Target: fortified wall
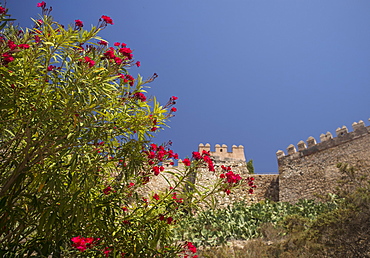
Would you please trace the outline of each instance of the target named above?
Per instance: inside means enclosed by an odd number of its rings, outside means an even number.
[[[246,159],[244,153],[244,147],[241,145],[237,146],[233,145],[230,152],[228,152],[228,146],[224,144],[222,145],[216,144],[213,152],[209,143],[204,145],[201,143],[198,147],[198,151],[202,153],[202,150],[210,151],[211,157],[214,163],[215,172],[209,171],[207,167],[199,168],[195,176],[196,184],[207,187],[212,185],[219,179],[219,175],[223,173],[221,166],[223,165],[231,167],[233,172],[239,174],[244,178],[252,176],[256,179],[254,181],[257,186],[254,190],[254,194],[249,194],[250,187],[243,183],[239,188],[232,190],[230,195],[227,195],[223,192],[217,193],[216,198],[218,202],[218,207],[224,207],[238,201],[244,201],[248,203],[254,203],[267,199],[278,201],[279,188],[278,181],[278,174],[272,174],[254,175],[249,174],[247,167]],[[169,187],[168,182],[161,176],[153,178],[146,186],[146,190],[148,193],[160,190],[164,190]],[[169,163],[165,164],[165,171],[183,171],[185,167],[180,159],[178,162],[178,166],[171,166]],[[171,183],[171,178],[167,178]]]
[[[363,121],[352,123],[353,132],[349,132],[346,126],[336,129],[336,138],[329,132],[320,135],[320,141],[318,144],[312,136],[307,139],[306,143],[303,141],[298,142],[297,148],[292,144],[288,146],[286,155],[281,149],[276,153],[278,161],[279,175],[279,200],[282,201],[296,202],[297,200],[305,198],[310,199],[317,199],[317,195],[323,195],[327,193],[333,192],[338,185],[337,183],[341,176],[337,164],[341,162],[347,163],[352,166],[359,168],[359,173],[364,171],[370,167],[370,126],[366,127]]]
[[[352,123],[353,132],[349,132],[346,126],[336,129],[336,138],[329,132],[320,135],[320,143],[311,136],[307,140],[298,142],[297,148],[292,144],[288,146],[286,154],[281,149],[276,153],[278,162],[279,174],[249,174],[244,153],[244,147],[233,145],[230,153],[227,146],[216,144],[212,152],[210,144],[199,144],[198,151],[204,150],[209,151],[214,162],[216,172],[210,172],[207,167],[199,168],[195,176],[196,183],[206,187],[214,184],[222,172],[221,165],[231,166],[233,172],[239,174],[244,178],[252,175],[255,179],[256,188],[254,194],[248,194],[249,187],[245,185],[233,190],[229,196],[222,192],[216,195],[220,207],[224,207],[237,201],[244,201],[248,203],[253,203],[268,199],[275,201],[285,201],[294,203],[300,199],[319,199],[318,197],[334,192],[342,175],[337,167],[338,163],[342,162],[356,167],[359,173],[369,173],[370,163],[370,126],[366,127],[363,121]],[[157,176],[147,186],[147,193],[168,188],[168,183],[163,177]],[[166,171],[184,171],[184,164],[179,160],[178,166],[172,166],[166,163]]]

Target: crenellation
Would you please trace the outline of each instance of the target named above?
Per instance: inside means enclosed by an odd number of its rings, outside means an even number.
[[[208,143],[204,146],[203,144],[199,144],[198,151],[201,152],[204,150],[209,151],[211,155],[214,159],[215,160],[227,162],[232,161],[246,161],[244,151],[244,147],[241,145],[238,146],[234,145],[232,147],[232,151],[228,153],[228,146],[225,144],[219,145],[221,144],[216,144],[215,147],[215,151],[211,151],[211,147]]]
[[[292,144],[290,144],[287,148],[288,155],[292,155],[292,154],[296,153],[296,149],[294,145]]]
[[[301,140],[302,141],[298,142],[297,147],[298,145],[298,151],[302,151],[306,149],[307,148],[305,142]]]
[[[333,138],[331,133],[329,131],[325,134],[321,134],[320,137],[320,142],[323,142],[329,140]]]
[[[346,125],[336,130],[337,137],[333,137],[330,132],[320,135],[320,142],[316,143],[315,139],[312,137],[307,138],[307,147],[306,149],[303,141],[298,142],[298,152],[294,151],[294,145],[289,145],[286,157],[283,151],[279,151],[276,153],[278,161],[279,173],[279,200],[284,201],[295,202],[302,198],[315,199],[319,196],[328,193],[333,193],[337,186],[337,182],[342,177],[336,165],[340,162],[347,163],[352,166],[360,165],[358,173],[369,173],[365,171],[370,165],[370,126],[366,127],[363,121],[352,124],[353,131],[349,133]]]
[[[317,143],[314,137],[310,136],[307,140],[307,146],[303,145],[301,140],[297,145],[298,147],[298,152],[292,144],[288,146],[287,151],[287,155],[282,155],[280,152],[277,156],[278,160],[283,158],[288,159],[295,159],[303,156],[310,155],[316,152],[321,151],[325,149],[331,148],[344,143],[351,141],[356,138],[370,133],[370,126],[366,127],[363,121],[361,120],[357,123],[352,123],[353,132],[348,132],[346,125],[336,130],[337,137],[332,138],[334,137],[329,131],[325,134],[320,134],[320,141],[321,142]]]
[[[310,148],[316,145],[317,143],[315,138],[311,136],[310,137],[309,136],[307,140],[306,140],[308,148]]]
[[[352,125],[353,131],[365,133],[367,130],[365,126],[364,121],[360,120],[357,124],[355,121]]]
[[[346,126],[341,127],[343,128],[338,128],[336,129],[336,133],[337,137],[341,137],[347,134],[348,134],[348,130]]]
[[[285,156],[285,155],[284,151],[280,150],[279,149],[276,153],[277,158],[279,159]]]

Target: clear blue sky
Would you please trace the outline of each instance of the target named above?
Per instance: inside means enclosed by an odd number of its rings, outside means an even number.
[[[55,19],[65,24],[81,19],[87,28],[91,24],[95,24],[102,14],[112,17],[115,23],[100,34],[112,44],[117,41],[126,43],[135,50],[135,58],[143,63],[140,68],[130,70],[134,75],[138,73],[147,78],[156,72],[159,76],[151,86],[150,94],[155,95],[164,104],[171,95],[179,96],[176,115],[169,123],[170,128],[159,133],[156,142],[173,141],[173,148],[182,157],[188,156],[201,143],[236,145],[244,145],[247,158],[253,159],[257,173],[277,173],[276,151],[312,136],[319,140],[319,134],[329,131],[335,135],[335,128],[345,125],[351,130],[352,121],[364,120],[368,126],[370,99],[370,1],[365,0],[145,0],[47,0],[47,4],[52,6]],[[27,0],[8,0],[7,7],[22,26],[32,26],[31,17],[36,17],[40,10],[35,4],[42,1]]]

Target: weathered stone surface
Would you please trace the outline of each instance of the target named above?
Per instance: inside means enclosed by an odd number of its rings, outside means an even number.
[[[321,138],[322,142],[314,144],[307,143],[309,147],[291,155],[281,155],[278,157],[279,175],[279,200],[284,201],[295,202],[302,198],[317,199],[317,195],[322,195],[333,192],[338,185],[337,183],[341,176],[337,164],[341,162],[347,163],[352,166],[359,166],[365,168],[370,168],[370,127],[364,127],[362,121],[353,125],[354,131],[349,133],[345,126],[338,128],[336,132],[338,136],[333,139],[329,132]]]

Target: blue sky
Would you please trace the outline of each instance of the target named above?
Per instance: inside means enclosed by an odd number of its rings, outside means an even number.
[[[139,73],[146,78],[156,73],[160,76],[151,84],[150,95],[155,95],[164,105],[170,96],[178,96],[177,114],[169,123],[170,127],[159,133],[155,141],[159,143],[171,140],[175,151],[182,157],[189,156],[200,143],[235,145],[244,145],[247,159],[253,159],[257,173],[277,173],[276,151],[312,136],[318,141],[320,134],[329,131],[335,135],[335,128],[345,125],[352,131],[351,123],[363,119],[368,126],[370,101],[370,1],[326,0],[165,0],[109,0],[105,1],[89,0],[50,0],[44,2],[53,7],[53,16],[63,24],[73,23],[75,19],[81,19],[87,28],[104,14],[113,18],[114,24],[103,31],[101,36],[112,44],[117,41],[127,43],[134,51],[135,59],[141,61],[142,66],[131,70],[133,75]],[[33,25],[29,17],[36,17],[41,10],[35,6],[40,1],[26,0],[7,0],[11,15],[24,27]]]

